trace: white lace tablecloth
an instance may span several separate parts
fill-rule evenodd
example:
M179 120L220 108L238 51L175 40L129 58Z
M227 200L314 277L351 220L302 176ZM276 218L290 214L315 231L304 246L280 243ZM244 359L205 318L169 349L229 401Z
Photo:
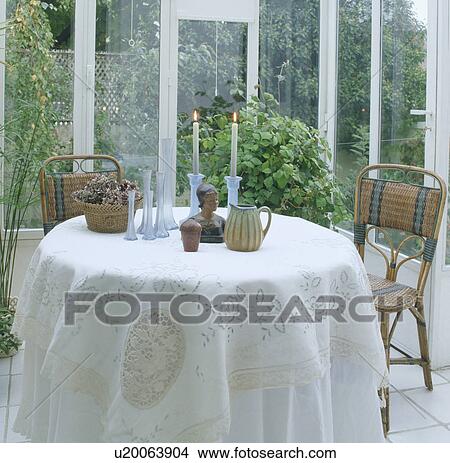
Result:
M65 325L64 300L66 291L153 293L198 293L211 299L218 294L237 294L276 295L274 313L280 313L292 296L298 295L312 315L324 306L316 301L320 295L340 295L348 302L355 296L370 295L368 280L362 263L352 243L341 235L303 220L276 215L262 249L253 253L230 252L224 244L201 244L199 253L183 253L179 231L171 232L170 238L153 241L124 241L123 234L107 235L87 231L84 217L75 218L60 225L42 240L31 262L19 301L14 330L25 342L24 393L15 426L16 430L37 441L98 441L159 442L182 441L259 440L381 440L377 387L386 379L385 358L376 318L369 321L355 321L344 311L345 323L326 317L319 323L297 323L216 325L212 318L200 325L181 325L174 322L163 305L160 324L151 324L149 310L144 310L131 326L105 325L96 318L93 310L78 314L74 326ZM358 305L358 314L375 315L372 303ZM191 315L199 312L196 304L184 304L181 311ZM179 220L187 214L187 209L176 209L176 215ZM351 432L343 432L341 419L350 424ZM123 311L123 307L111 305L110 311ZM242 423L253 424L252 435Z

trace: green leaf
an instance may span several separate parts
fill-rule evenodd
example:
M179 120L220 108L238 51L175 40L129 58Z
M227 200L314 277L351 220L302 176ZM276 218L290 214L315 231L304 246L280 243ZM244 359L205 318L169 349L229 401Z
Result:
M268 177L264 180L264 184L268 189L272 188L273 184L273 179L272 177Z

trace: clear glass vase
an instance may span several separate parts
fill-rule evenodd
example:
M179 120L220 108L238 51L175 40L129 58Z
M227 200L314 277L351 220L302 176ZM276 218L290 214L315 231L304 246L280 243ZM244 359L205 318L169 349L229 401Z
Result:
M154 240L156 237L154 232L153 221L153 191L150 190L148 193L148 197L146 206L147 210L145 214L146 216L146 220L144 225L143 236L143 240Z
M165 174L164 197L164 211L163 211L166 230L174 230L178 228L178 226L174 218L173 213L173 203L172 188L171 179L173 175ZM170 165L176 165L175 152L175 148L176 144L175 139L171 138L161 139L161 146L162 156L164 160L170 161Z
M135 204L136 190L128 190L128 225L125 237L123 238L126 240L133 241L138 239L136 233L134 221L135 215Z
M165 196L164 192L165 188L165 172L156 172L157 186L157 208L155 226L154 230L156 238L165 238L169 236L165 223L164 216L164 208L165 204L164 202Z
M143 234L146 224L147 220L148 206L149 196L151 188L151 184L152 172L151 170L144 172L143 178L144 182L144 199L141 223L137 231L138 234Z

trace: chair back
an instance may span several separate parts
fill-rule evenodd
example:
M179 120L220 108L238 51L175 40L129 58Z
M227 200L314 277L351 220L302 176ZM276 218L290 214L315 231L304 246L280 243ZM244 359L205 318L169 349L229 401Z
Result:
M106 155L65 155L51 157L44 161L39 173L40 192L43 226L45 235L58 224L66 220L83 214L78 204L72 197L72 193L85 187L93 177L99 174L111 174L116 175L119 182L123 179L123 169L119 162L114 157Z
M378 164L365 167L359 175L356 182L354 226L354 241L363 259L366 242L383 256L386 264L386 278L396 282L398 271L404 263L412 259L420 258L422 261L417 290L422 293L434 256L446 201L447 189L446 185L442 178L433 172L422 168L395 164ZM402 251L412 240L420 242L420 246L414 254L399 260ZM376 242L372 241L370 234L372 230L382 233L390 248L388 252ZM392 229L408 233L400 242L399 246L395 246L391 234ZM414 183L414 177L432 178L434 187L425 186ZM383 173L395 173L400 180L391 180L383 178ZM374 177L368 175L372 172L378 172Z

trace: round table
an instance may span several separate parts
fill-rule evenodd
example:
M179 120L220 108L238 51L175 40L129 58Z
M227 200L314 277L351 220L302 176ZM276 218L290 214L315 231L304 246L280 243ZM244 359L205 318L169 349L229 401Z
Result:
M241 253L228 250L224 244L201 244L198 253L184 253L178 230L171 232L169 238L152 241L126 241L123 234L100 234L87 231L84 217L74 218L58 226L43 239L33 257L22 289L13 330L26 342L22 400L14 429L34 441L181 442L227 441L239 442L290 441L383 441L377 388L387 380L384 353L373 305L366 298L371 294L365 270L352 242L337 233L298 218L274 215L271 229L259 252ZM323 296L331 296L345 302L344 310L337 310L338 306ZM188 209L178 208L174 210L177 221L187 215ZM362 295L367 297L351 311L349 302ZM136 224L141 222L138 210ZM226 209L218 212L226 217Z

